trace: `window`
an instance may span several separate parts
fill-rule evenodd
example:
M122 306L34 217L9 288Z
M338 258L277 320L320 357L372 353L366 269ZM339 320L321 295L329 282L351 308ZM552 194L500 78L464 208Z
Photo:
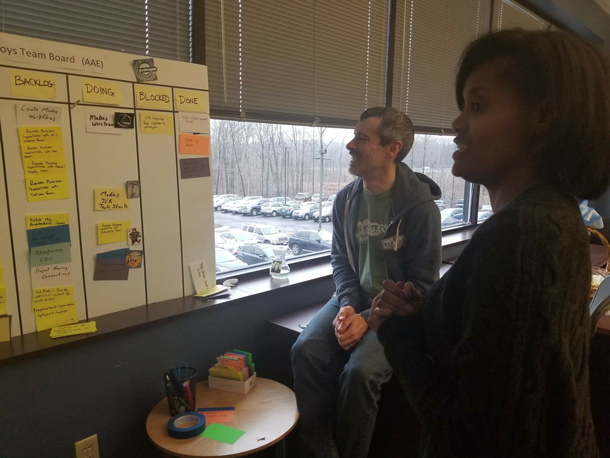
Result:
M106 0L102 2L95 0L2 0L0 4L1 28L2 32L28 36L43 39L130 53L147 56L186 61L191 61L191 26L190 22L191 4L189 0Z

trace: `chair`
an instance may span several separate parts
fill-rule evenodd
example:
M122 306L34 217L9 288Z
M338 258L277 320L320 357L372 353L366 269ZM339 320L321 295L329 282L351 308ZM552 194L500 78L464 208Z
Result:
M599 320L606 312L610 310L610 276L604 279L599 286L589 306L591 319L592 319L593 333L594 334Z

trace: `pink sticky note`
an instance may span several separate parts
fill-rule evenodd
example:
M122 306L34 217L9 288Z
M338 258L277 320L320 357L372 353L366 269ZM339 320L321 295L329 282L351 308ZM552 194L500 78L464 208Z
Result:
M196 135L186 134L180 133L180 154L184 154L204 156L209 156L210 144L210 137L207 135Z
M203 414L206 418L206 425L214 423L224 423L231 422L233 417L234 408L198 408L197 411Z

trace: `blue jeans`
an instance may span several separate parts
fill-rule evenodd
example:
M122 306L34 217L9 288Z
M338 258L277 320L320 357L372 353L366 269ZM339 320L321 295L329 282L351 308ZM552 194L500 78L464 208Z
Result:
M291 351L295 391L300 418L301 437L304 449L304 456L320 458L342 457L347 458L366 458L374 428L381 385L390 379L392 371L385 357L383 349L374 332L369 329L352 351L345 351L338 344L332 323L340 308L338 301L334 296L314 317L298 338Z

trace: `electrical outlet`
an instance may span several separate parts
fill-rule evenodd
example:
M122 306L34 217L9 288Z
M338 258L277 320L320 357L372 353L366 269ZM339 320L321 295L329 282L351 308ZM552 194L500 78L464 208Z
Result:
M76 458L100 458L98 442L97 435L94 435L75 443Z

